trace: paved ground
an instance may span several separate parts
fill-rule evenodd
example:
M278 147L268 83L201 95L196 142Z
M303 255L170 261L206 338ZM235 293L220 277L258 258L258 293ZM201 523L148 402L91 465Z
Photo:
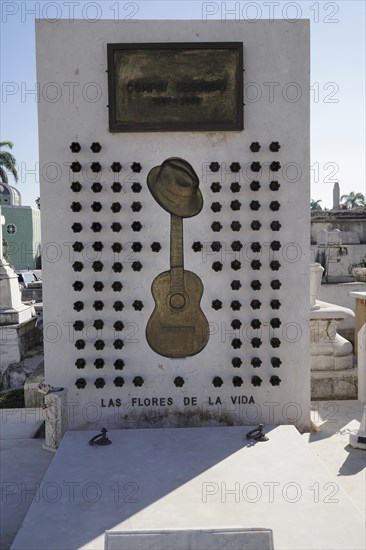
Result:
M0 459L1 475L1 492L0 525L1 531L0 550L8 550L34 497L38 486L55 454L42 450L42 439L33 439L34 434L42 423L42 411L38 409L4 409L0 411L1 447ZM358 401L334 401L330 402L312 402L312 419L320 431L303 435L314 452L348 494L357 508L366 516L365 476L366 452L349 447L349 433L356 433L363 413L363 405Z

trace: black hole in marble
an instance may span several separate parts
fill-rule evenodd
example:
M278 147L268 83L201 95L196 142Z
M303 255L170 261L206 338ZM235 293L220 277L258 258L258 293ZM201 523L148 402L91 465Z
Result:
M272 180L269 185L269 187L271 191L278 191L280 189L280 185L278 181L276 180Z
M142 189L142 187L140 183L136 182L134 182L131 186L132 191L135 193L140 193Z
M111 246L113 252L118 253L120 253L121 252L123 248L121 243L117 242L114 242Z
M279 386L281 382L281 380L278 376L274 375L272 377L271 375L270 382L272 386Z
M86 364L86 360L83 358L78 358L75 363L76 367L79 369L84 369Z
M92 191L95 193L100 193L102 190L102 184L99 182L94 182L91 187Z
M111 206L111 209L113 213L117 213L120 212L122 207L120 203L118 202L113 202Z
M254 290L259 291L261 289L262 285L260 281L258 280L254 280L252 281L251 282L251 288Z
M79 142L72 142L70 146L70 150L74 153L79 153L81 150L81 146Z
M78 378L75 383L75 385L78 389L82 389L85 388L86 384L86 382L84 378Z
M104 367L105 363L103 359L101 358L97 358L94 362L94 366L98 369L102 369Z
M272 260L269 265L271 270L276 271L278 271L279 270L281 266L280 262L276 260Z
M143 385L144 381L142 377L140 376L135 376L133 379L133 383L135 387L141 387Z
M260 172L260 171L262 167L260 163L256 161L254 162L252 162L250 167L253 172Z
M122 164L119 162L117 161L112 163L111 168L112 172L117 173L119 173L122 169Z
M123 370L123 369L125 365L124 361L122 359L118 359L114 361L114 366L116 370Z
M176 387L183 387L183 386L185 382L183 378L179 376L174 379L174 383Z
M217 173L220 169L220 164L217 162L211 162L209 166L210 170L215 173L216 171Z
M123 286L121 282L119 281L114 281L111 286L113 291L116 292L120 292L122 290Z
M273 348L279 348L281 344L281 343L280 339L276 337L272 337L270 340L270 343Z
M210 187L212 192L215 193L219 193L222 188L220 182L212 182L211 186Z
M230 188L231 192L236 193L240 192L241 188L241 185L237 182L232 182L230 186Z
M80 241L76 241L72 246L74 251L76 252L80 252L84 249L84 245Z
M278 152L280 150L281 146L278 141L272 141L270 145L269 146L269 150L272 152Z
M74 233L78 233L82 231L83 227L81 223L76 222L72 224L71 228Z
M93 250L98 252L103 250L104 246L102 242L100 241L95 241L92 245Z
M236 387L241 387L243 383L243 379L242 378L238 376L234 376L232 380L233 386Z
M250 146L250 150L254 153L259 151L261 147L258 141L254 142L252 142Z
M230 166L230 168L231 172L236 173L240 172L241 166L239 162L232 162Z
M102 229L102 224L99 222L94 222L91 224L91 228L93 232L100 232Z
M140 173L142 168L141 164L138 162L133 162L131 166L132 171L135 173Z
M103 340L99 339L95 341L94 346L96 350L103 350L105 346L105 342Z
M234 290L239 290L241 287L242 286L240 281L238 280L233 280L230 285L233 291Z
M74 321L76 322L72 325L75 331L79 331L83 330L84 326L85 326L83 322L84 321Z
M105 385L105 380L102 378L97 378L94 383L95 387L98 389L100 389L104 387Z
M113 182L112 186L111 187L113 192L116 193L121 191L122 189L122 185L118 182Z
M113 343L113 345L115 349L119 349L119 350L123 348L124 347L124 343L122 339L116 339Z
M233 221L230 225L232 231L236 231L234 232L240 231L241 227L241 223L238 221Z
M221 377L216 376L216 377L213 378L212 383L214 387L221 387L223 383L223 381Z
M223 265L221 262L217 261L214 261L212 265L212 269L216 272L222 271Z
M251 340L251 344L253 348L257 348L261 347L262 343L261 339L257 337L255 337Z
M93 142L90 147L91 151L94 153L99 153L101 151L102 147L100 143L98 142Z
M120 232L122 229L122 225L118 222L114 222L111 224L111 228L113 232Z
M270 164L269 168L271 171L276 172L280 170L281 166L280 162L276 161L274 161Z
M82 188L82 186L79 181L75 181L71 183L70 187L73 192L80 192Z
M70 167L72 171L72 172L76 173L80 172L82 167L80 163L81 162L75 161L71 163Z
M134 221L131 225L132 230L136 232L138 232L142 229L142 225L141 222L137 221Z
M217 202L213 202L211 205L211 210L216 213L216 212L220 212L222 208L222 207L221 203Z
M103 282L99 281L95 281L93 285L93 287L96 292L100 292L104 289L104 285Z
M70 207L73 212L80 212L82 210L82 206L81 206L80 202L72 202L70 206Z
M90 167L93 173L97 173L101 172L101 164L98 162L93 162Z

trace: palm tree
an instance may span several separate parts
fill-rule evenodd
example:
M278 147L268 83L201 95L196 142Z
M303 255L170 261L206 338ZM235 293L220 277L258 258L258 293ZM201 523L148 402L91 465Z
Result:
M318 211L323 209L319 203L323 201L322 200L318 200L316 201L312 199L311 198L310 209L312 211Z
M10 152L6 151L0 151L0 178L3 183L8 184L8 179L6 171L11 172L16 182L18 182L18 174L16 168L16 160L14 156ZM0 147L7 147L11 149L13 148L13 143L9 141L0 142Z
M352 209L358 207L362 207L366 206L365 197L362 193L358 192L359 193L356 193L352 191L349 195L342 195L341 200L341 201L345 201L343 203L348 209Z

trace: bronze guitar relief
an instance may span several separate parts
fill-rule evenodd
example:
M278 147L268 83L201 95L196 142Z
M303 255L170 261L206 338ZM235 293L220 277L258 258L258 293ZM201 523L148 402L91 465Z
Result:
M170 253L170 270L159 274L152 283L152 294L155 301L155 308L148 322L146 329L146 337L149 345L157 353L163 356L173 358L180 358L194 355L200 352L207 344L209 337L209 327L208 322L200 306L200 302L203 292L203 285L200 278L194 273L184 269L183 234L183 218L195 216L202 208L202 196L198 188L198 179L192 167L184 159L173 158L167 160L159 167L153 168L148 175L148 186L154 197L161 206L171 214Z

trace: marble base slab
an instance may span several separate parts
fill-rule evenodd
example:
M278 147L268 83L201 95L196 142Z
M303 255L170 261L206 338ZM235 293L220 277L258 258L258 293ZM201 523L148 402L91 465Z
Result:
M78 431L66 433L12 546L12 550L100 550L104 548L105 531L123 532L147 530L272 529L275 550L284 549L365 549L364 519L333 476L328 472L293 426L266 427L269 441L255 442L246 439L246 434L252 427L117 430L107 432L112 444L104 447L90 446L89 440L96 432Z
M263 529L234 529L230 530L202 530L160 531L133 531L122 533L110 531L106 532L104 550L153 550L232 550L235 548L242 550L273 550L273 544L272 531Z

